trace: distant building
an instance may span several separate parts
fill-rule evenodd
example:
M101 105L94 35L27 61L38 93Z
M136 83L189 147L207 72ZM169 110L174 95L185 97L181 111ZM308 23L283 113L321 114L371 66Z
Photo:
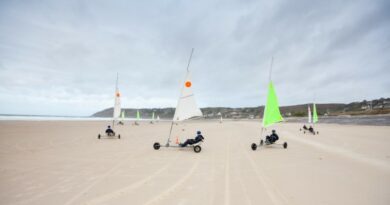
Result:
M369 105L362 105L361 108L363 110L368 110L370 108Z

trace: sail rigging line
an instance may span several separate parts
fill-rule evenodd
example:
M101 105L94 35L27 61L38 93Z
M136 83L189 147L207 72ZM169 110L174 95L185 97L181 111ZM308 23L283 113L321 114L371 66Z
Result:
M267 92L266 104L265 102L263 113L263 119L260 136L260 140L261 140L263 135L264 125L265 114L266 106L268 98L268 94ZM272 74L272 70L273 66L274 56L272 56L271 59L270 67L269 72L269 80L267 85L267 87L269 83L270 83L272 79L271 80Z
M171 123L170 130L167 141L166 146L169 146L171 136L174 122L175 121L174 116L175 118L175 114L179 105L181 97L179 97L176 108L175 107L175 112ZM187 71L186 76L187 78L189 71L189 67L192 59L193 51L194 53L194 48L192 48L191 51L187 66L186 71ZM183 92L184 87L182 87L180 94Z
M118 87L118 82L119 74L117 71L117 75L115 89L115 102L113 110L113 116L112 125L112 129L114 129L115 125L115 112L116 100L119 88Z

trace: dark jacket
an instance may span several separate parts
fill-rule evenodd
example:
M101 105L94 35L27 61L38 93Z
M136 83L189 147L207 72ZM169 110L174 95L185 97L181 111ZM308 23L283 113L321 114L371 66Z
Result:
M196 136L195 139L195 143L197 143L203 140L205 138L200 134Z
M276 134L271 134L270 137L271 137L273 142L276 142L279 138L277 134L275 133Z

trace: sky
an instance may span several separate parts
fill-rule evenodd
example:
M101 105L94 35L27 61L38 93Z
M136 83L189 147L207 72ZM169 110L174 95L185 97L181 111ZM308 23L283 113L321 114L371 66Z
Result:
M222 106L227 107L259 106L265 104L271 58L274 58L271 78L274 84L280 105L302 104L311 102L324 103L345 103L390 96L390 1L382 0L319 1L313 0L267 0L181 1L159 0L155 1L101 0L88 1L62 0L0 0L0 114L29 114L86 116L113 106L116 76L119 72L119 86L122 96L122 108L152 108L175 107L185 75L187 63L192 48L195 49L191 63L192 85L198 105L202 107Z

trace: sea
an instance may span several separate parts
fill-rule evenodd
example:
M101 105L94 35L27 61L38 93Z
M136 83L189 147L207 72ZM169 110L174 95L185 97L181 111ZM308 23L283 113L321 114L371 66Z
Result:
M0 113L0 121L110 121L113 119L111 118L96 117L84 116L56 116L36 115L1 115ZM125 121L128 121L135 120L135 118L125 118Z

